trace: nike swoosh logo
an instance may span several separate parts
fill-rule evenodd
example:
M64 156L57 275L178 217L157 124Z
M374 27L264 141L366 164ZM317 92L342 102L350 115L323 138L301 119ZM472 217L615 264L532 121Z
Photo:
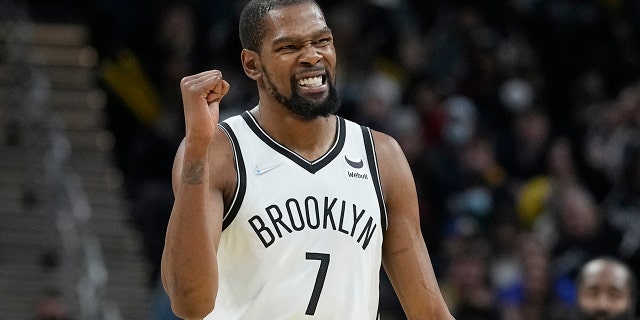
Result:
M278 165L275 165L261 169L256 166L254 170L254 173L257 175L261 175L276 168L280 166L280 164L276 164Z
M361 158L358 162L350 160L345 154L345 160L349 166L350 165L352 167L357 169L362 168L364 164L362 159Z

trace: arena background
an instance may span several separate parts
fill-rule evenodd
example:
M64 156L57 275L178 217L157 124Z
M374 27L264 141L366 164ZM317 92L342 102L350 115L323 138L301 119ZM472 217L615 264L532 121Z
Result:
M343 106L339 114L392 135L400 142L413 169L420 197L423 232L445 297L456 319L566 319L575 303L574 273L588 258L603 254L619 257L640 273L640 0L502 0L470 1L358 0L354 1L320 1L334 34L339 66L338 85ZM212 68L221 69L232 87L222 106L225 117L256 105L255 87L240 68L237 20L244 1L161 1L157 0L39 1L0 1L0 319L171 319L166 299L158 285L158 269L166 222L171 208L170 167L184 128L178 84L182 76ZM402 312L383 274L381 308L383 319L403 319Z

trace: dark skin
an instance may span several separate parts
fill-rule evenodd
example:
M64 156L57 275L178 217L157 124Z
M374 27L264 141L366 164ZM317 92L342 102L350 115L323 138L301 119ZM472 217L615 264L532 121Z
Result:
M582 278L578 288L578 304L581 310L595 319L613 319L624 314L631 315L635 307L632 291L630 284L630 270L620 263L602 259L596 259L587 263L582 271Z
M186 123L186 136L176 154L173 172L173 184L175 201L168 227L162 266L162 279L175 313L184 319L202 319L214 308L218 287L217 250L221 235L222 217L225 206L232 198L236 182L233 152L226 136L218 127L220 101L230 88L219 70L211 70L184 78L181 82ZM299 4L270 11L266 19L266 35L259 53L244 49L241 54L243 68L248 77L256 81L260 100L259 106L251 110L262 128L274 139L308 160L315 160L327 152L335 141L336 116L322 116L306 119L294 113L279 101L278 96L289 97L295 92L311 103L319 103L328 97L329 83L336 81L328 75L335 75L336 57L332 36L320 8L312 4ZM439 290L428 253L420 230L417 196L411 171L402 151L394 139L380 132L373 132L383 189L388 211L389 227L384 236L383 263L409 319L452 319ZM316 79L319 75L323 81L303 84L301 79ZM296 81L292 86L292 76Z

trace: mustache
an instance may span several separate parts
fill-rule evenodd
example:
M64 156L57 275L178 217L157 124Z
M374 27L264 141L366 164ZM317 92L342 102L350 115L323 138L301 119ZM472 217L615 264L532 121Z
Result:
M634 320L635 318L633 312L629 311L614 315L607 311L603 310L597 310L588 313L584 312L582 319L587 320Z
M322 66L310 66L312 67L307 67L297 72L296 71L296 76L297 76L304 73L311 72L321 71L327 73L328 75L328 72L326 68Z

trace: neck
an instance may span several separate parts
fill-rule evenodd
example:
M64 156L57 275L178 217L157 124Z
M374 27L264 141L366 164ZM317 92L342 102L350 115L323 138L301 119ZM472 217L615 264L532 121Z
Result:
M303 119L287 110L286 107L280 105L274 106L258 105L250 111L257 120L262 129L274 140L310 161L316 160L325 154L332 146L336 138L336 131L337 121L335 116L320 117L310 120Z

